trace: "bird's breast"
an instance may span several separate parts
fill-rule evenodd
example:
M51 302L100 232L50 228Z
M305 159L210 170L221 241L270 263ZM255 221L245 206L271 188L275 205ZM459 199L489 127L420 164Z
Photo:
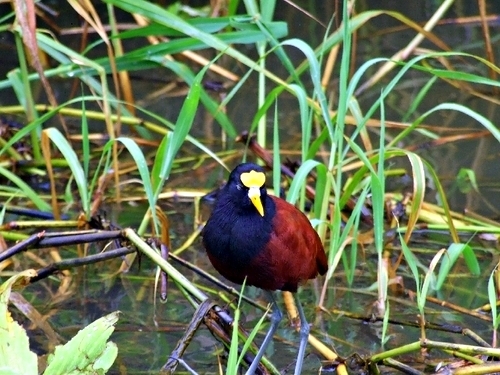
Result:
M203 231L203 243L211 260L217 259L216 263L220 264L221 267L232 267L241 270L247 268L249 263L263 251L270 240L272 231L272 221L269 216L273 214L273 206L269 207L265 207L265 214L263 218L256 210L243 213L239 212L235 209L230 209L226 206L216 208L207 223Z

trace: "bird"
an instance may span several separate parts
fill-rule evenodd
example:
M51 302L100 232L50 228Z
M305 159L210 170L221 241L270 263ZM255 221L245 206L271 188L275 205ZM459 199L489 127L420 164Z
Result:
M202 242L210 261L216 270L225 278L237 284L252 285L265 291L271 303L271 325L254 359L247 370L246 375L253 375L282 318L282 314L272 294L275 290L297 292L298 286L327 272L328 263L322 242L306 215L293 205L283 199L268 194L265 186L266 176L263 167L253 163L242 163L235 167L229 175L226 185L220 190L213 210L202 231ZM294 375L300 374L310 328L299 300L294 294L301 324L299 333L300 341Z

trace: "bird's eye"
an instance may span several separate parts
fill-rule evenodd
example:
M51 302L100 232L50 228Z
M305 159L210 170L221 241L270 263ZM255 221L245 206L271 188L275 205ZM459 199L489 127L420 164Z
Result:
M243 188L243 186L242 185L238 183L237 185L236 183L236 187L238 190L242 190Z

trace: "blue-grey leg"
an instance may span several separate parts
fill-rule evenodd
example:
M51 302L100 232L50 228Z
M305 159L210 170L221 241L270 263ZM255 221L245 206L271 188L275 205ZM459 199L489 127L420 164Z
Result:
M271 325L255 357L247 371L245 375L254 375L257 368L261 359L264 354L267 347L273 338L274 334L275 333L282 318L282 313L277 304L271 291L265 291L271 303Z
M297 294L294 294L297 310L299 315L300 321L300 329L299 334L300 340L298 353L295 368L294 375L300 375L301 373L306 346L307 346L310 329L310 327L307 321L301 304Z

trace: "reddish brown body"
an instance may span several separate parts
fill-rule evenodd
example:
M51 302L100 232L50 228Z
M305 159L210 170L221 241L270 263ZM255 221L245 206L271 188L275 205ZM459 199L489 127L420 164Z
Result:
M209 258L214 267L226 278L231 281L240 284L247 278L246 284L267 290L282 290L295 292L300 284L319 275L325 274L328 268L327 260L321 240L305 215L294 206L282 199L268 196L275 203L275 213L271 222L272 229L269 240L262 250L245 264L234 263L230 266L221 262L217 257L208 252ZM247 239L252 242L252 237Z

